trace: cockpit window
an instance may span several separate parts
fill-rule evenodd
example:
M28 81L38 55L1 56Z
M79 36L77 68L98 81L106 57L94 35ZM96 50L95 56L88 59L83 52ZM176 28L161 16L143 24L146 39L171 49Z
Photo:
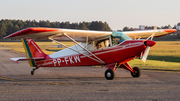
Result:
M96 42L95 40L95 49L102 49L110 46L109 38L105 38L107 39L103 39Z
M112 38L112 45L116 45L121 43L122 42L126 40L133 40L125 34L121 32L113 32L111 36Z

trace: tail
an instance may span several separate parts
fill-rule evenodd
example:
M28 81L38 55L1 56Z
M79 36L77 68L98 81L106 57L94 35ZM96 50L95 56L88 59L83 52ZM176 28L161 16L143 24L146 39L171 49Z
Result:
M36 59L41 58L45 58L46 56L46 55L39 47L34 41L33 39L25 39L23 38L21 39L26 53L26 57L29 58L31 58L29 61L30 66L32 67L36 67L36 64L35 59L38 58Z

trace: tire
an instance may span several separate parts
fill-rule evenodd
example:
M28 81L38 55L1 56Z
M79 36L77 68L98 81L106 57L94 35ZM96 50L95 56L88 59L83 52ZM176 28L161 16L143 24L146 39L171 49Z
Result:
M31 75L34 75L34 71L31 71Z
M114 78L114 71L110 69L107 69L105 72L105 78L108 80L113 80Z
M138 67L134 67L133 69L135 72L136 73L131 72L132 77L140 77L141 76L141 72L139 68Z

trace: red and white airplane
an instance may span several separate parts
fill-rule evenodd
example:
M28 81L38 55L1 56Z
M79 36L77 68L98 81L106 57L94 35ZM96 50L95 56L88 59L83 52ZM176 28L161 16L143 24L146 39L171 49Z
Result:
M83 66L102 65L106 67L105 76L106 80L112 80L114 77L114 72L119 68L123 68L131 72L132 77L139 77L141 74L140 69L137 67L132 68L127 62L135 58L140 58L145 62L147 58L150 47L154 46L156 43L151 39L154 37L158 37L166 35L176 31L175 29L163 29L153 30L135 31L119 32L97 31L79 30L63 29L47 28L35 27L33 28L28 28L14 33L8 36L4 37L4 39L9 38L21 38L26 52L27 57L12 58L10 59L16 62L26 60L28 60L31 67L36 67L31 71L31 75L33 75L35 70L41 67L60 67L79 66ZM39 40L44 39L49 39L56 43L60 44L67 48L56 52L47 56L38 46L33 39L37 39ZM63 41L73 41L76 45L69 47L61 43ZM148 38L143 40L139 38Z

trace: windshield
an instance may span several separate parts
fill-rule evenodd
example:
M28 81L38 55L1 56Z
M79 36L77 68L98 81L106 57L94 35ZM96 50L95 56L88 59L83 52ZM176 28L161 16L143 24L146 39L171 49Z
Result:
M126 40L132 40L132 39L122 32L114 32L111 34L112 40L112 45L116 45L121 43Z

